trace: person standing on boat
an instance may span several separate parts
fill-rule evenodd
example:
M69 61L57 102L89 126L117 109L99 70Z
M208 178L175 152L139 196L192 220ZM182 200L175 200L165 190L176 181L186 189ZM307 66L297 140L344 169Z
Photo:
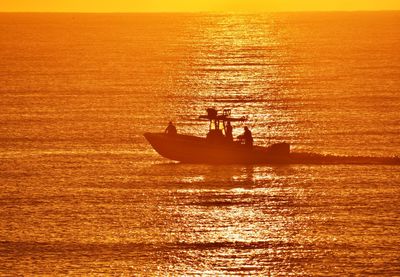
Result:
M253 139L251 131L249 130L247 126L245 126L244 129L244 133L237 138L244 140L245 144L245 146L250 147L254 146L253 145Z
M170 121L165 131L165 134L170 135L175 135L177 134L177 130L175 126L173 125L172 121Z
M226 130L226 137L228 140L229 141L233 141L232 131L233 129L231 124L229 120L227 123Z

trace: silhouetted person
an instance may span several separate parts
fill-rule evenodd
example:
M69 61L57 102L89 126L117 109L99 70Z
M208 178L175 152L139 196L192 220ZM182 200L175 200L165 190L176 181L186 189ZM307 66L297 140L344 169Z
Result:
M165 131L165 134L172 135L176 135L177 133L176 127L175 127L171 121L170 121Z
M228 140L229 141L233 141L232 131L233 129L229 120L226 127L226 137Z
M247 126L245 126L244 129L244 133L237 138L244 140L245 141L245 145L248 147L252 147L253 145L253 139L251 131L249 130Z

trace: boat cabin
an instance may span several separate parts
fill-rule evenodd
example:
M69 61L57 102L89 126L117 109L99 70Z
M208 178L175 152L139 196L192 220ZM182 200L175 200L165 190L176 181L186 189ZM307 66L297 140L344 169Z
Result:
M248 119L245 117L235 118L231 117L231 109L224 109L222 113L223 114L219 114L217 110L210 107L207 111L207 115L203 115L199 116L199 119L204 120L209 120L209 131L207 134L207 139L211 141L226 141L226 134L228 133L227 126L228 128L227 122L243 122Z

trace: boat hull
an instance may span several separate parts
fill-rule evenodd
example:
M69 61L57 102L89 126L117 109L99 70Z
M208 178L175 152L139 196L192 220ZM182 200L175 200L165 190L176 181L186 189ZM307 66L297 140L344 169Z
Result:
M204 138L185 135L169 135L161 133L145 133L144 136L156 151L162 156L172 160L188 163L226 164L246 164L269 163L285 163L289 162L290 145L286 143L275 144L269 147L261 147L257 146L251 147L232 142L211 142Z

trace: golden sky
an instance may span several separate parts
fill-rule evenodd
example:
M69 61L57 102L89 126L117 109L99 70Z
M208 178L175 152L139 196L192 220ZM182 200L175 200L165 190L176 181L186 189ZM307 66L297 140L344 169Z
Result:
M45 12L197 12L201 11L206 12L213 12L217 11L226 12L257 12L280 11L322 11L345 10L400 10L400 0L0 0L0 11L22 11Z

